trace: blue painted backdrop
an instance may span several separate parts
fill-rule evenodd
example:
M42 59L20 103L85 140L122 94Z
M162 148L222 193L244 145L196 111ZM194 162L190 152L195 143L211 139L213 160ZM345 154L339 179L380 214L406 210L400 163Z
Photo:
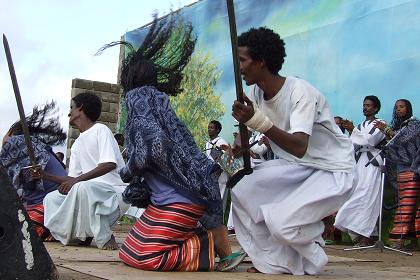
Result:
M266 26L276 31L285 40L287 56L280 74L284 76L293 75L306 79L323 93L327 98L335 115L339 115L358 123L363 120L362 103L364 96L373 94L378 96L382 103L382 109L378 116L390 122L395 101L400 98L409 99L413 105L414 113L419 112L420 88L420 78L418 74L420 67L420 0L320 0L315 1L277 0L235 0L235 6L238 34L252 27ZM223 73L215 89L215 94L220 94L227 111L221 121L224 126L222 136L231 141L234 121L230 114L230 108L235 96L235 92L228 22L225 0L202 0L194 4L183 8L179 12L186 20L191 21L198 39L196 50L210 54ZM125 39L130 42L139 45L147 31L147 26L125 33Z

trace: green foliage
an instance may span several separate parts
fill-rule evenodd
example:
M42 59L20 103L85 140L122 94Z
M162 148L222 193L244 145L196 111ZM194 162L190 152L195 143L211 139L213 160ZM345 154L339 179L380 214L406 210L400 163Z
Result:
M188 128L194 137L196 142L200 148L204 149L206 140L208 138L207 131L207 127L209 122L214 119L220 119L224 114L226 110L219 94L214 94L214 87L221 76L222 72L217 70L217 64L211 63L209 55L204 55L199 53L192 56L191 60L184 69L184 77L181 83L182 92L176 97L171 97L171 104L177 115L184 123Z

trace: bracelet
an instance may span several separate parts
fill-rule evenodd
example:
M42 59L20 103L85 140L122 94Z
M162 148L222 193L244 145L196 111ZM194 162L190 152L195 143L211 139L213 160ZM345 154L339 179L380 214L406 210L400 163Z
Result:
M386 127L385 127L384 131L383 129L384 134L388 135L391 130L392 129L388 126Z

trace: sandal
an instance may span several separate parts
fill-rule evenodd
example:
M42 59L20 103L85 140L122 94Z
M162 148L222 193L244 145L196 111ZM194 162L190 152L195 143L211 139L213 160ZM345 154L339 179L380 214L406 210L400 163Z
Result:
M242 249L237 252L232 253L232 254L221 259L220 259L219 263L216 268L216 271L223 272L228 272L233 270L238 267L240 263L244 260L247 255L247 253Z
M401 239L397 240L389 240L390 246L391 248L399 250L403 250L404 248L404 246L405 240Z

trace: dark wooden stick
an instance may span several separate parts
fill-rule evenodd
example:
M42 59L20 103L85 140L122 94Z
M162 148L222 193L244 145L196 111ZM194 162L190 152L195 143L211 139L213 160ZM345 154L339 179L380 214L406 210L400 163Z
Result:
M231 41L234 71L236 90L236 97L238 101L244 104L242 83L239 62L238 50L237 35L235 15L234 9L233 0L227 0L227 8L229 21ZM239 131L241 139L241 150L243 151L244 173L247 175L252 173L253 171L251 167L249 147L249 136L247 127L243 123L239 123Z

